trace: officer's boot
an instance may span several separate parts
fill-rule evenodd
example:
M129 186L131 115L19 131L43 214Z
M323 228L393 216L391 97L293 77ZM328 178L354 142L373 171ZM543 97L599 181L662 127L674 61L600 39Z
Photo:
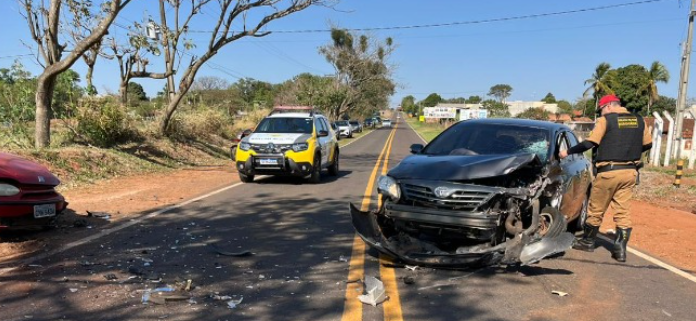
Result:
M632 228L623 229L621 228L617 228L617 232L612 253L612 258L620 262L626 262L626 250L627 244L629 240Z
M593 226L585 223L583 237L580 239L576 239L573 245L573 249L589 252L594 252L595 246L595 242L596 236L599 230L599 226Z

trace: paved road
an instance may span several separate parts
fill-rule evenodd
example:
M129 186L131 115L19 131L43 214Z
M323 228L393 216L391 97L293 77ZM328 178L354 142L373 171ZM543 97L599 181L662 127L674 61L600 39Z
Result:
M408 146L421 140L405 123L401 122L393 129L377 130L341 149L341 172L338 178L324 176L320 185L308 185L288 178L258 178L255 184L245 184L146 220L130 227L34 263L41 266L24 266L0 273L0 320L294 320L667 320L696 320L696 284L633 256L629 256L629 264L616 264L602 248L593 254L572 251L562 257L544 261L532 267L503 269L491 268L464 271L392 268L355 238L347 209L348 201L374 209L378 202L373 180L408 154ZM194 303L186 301L169 302L165 305L141 304L142 291L167 284L174 285L192 279ZM349 282L371 275L378 276L386 283L390 299L379 307L364 306L355 299L361 289L360 283ZM161 277L161 284L130 278L129 267L136 267L150 277ZM254 255L245 257L224 256L213 253L209 243L229 252L248 250ZM236 309L229 309L226 302L210 298L211 293L244 299ZM401 281L406 276L415 276L416 283L408 286ZM569 292L567 297L555 296L552 291ZM112 273L118 280L107 280L104 276ZM12 266L12 261L0 265Z

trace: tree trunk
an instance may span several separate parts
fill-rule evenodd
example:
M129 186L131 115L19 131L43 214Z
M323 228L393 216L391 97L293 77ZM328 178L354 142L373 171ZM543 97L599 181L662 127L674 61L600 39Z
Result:
M35 148L40 149L48 147L50 143L50 129L51 109L52 97L55 86L56 76L44 75L40 75L37 81L37 89L35 98L36 108L35 139Z
M184 95L182 90L180 92L174 95L173 96L168 103L165 113L162 118L160 124L160 129L159 127L160 134L165 135L167 134L167 130L172 116L179 104L182 100Z
M120 103L122 107L126 107L128 102L128 95L127 97L128 91L128 82L126 81L121 81L119 88L119 95Z
M91 96L93 96L96 94L96 90L94 89L93 82L93 76L94 64L90 65L88 65L88 69L85 77L87 86L87 94Z

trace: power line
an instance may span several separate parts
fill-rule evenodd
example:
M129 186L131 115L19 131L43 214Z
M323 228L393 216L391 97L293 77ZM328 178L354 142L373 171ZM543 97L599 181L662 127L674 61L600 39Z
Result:
M17 55L12 55L4 56L0 56L0 60L1 59L15 58L29 56L33 56L33 54L21 54Z
M377 27L353 28L345 28L345 30L362 32L369 31L400 30L407 29L437 28L440 27L447 27L463 25L469 25L510 21L531 19L572 14L589 12L619 8L667 1L669 0L645 0L625 3L587 8L572 10L544 13L515 16L475 20L444 23L413 25ZM301 33L322 33L331 32L331 29L305 29L303 30L268 30L269 32L276 33L292 34ZM188 33L212 33L212 31L198 30L189 30Z

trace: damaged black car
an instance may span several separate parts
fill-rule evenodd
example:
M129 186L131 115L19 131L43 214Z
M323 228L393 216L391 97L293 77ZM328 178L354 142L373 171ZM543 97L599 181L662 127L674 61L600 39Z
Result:
M590 161L582 155L572 155L562 160L557 156L560 151L578 143L577 137L567 126L550 122L515 119L480 119L460 122L447 129L426 146L415 144L411 146L411 154L378 180L378 190L383 201L378 211L363 212L351 204L350 209L353 225L363 240L373 248L406 264L459 267L491 265L530 264L570 248L575 237L567 231L581 227L587 212L588 198L592 177Z

